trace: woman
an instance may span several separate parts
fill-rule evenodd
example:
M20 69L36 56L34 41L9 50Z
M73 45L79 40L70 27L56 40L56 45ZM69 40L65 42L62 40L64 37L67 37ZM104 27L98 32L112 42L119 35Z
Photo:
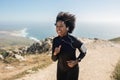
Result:
M56 24L56 31L58 35L58 36L53 39L52 54L52 60L54 61L58 60L57 69L57 80L78 80L79 70L78 61L79 63L84 56L85 56L86 52L86 48L85 48L83 43L71 35L70 35L75 27L75 16L69 13L64 12L60 12L57 16L55 26ZM77 58L76 55L76 50L77 48L80 52L79 56Z

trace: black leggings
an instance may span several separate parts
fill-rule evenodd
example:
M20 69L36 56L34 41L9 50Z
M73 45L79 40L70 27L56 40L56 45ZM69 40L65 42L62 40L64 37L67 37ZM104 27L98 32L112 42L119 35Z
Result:
M66 71L62 70L59 68L57 68L57 80L78 80L79 71L79 67L77 66L73 68Z

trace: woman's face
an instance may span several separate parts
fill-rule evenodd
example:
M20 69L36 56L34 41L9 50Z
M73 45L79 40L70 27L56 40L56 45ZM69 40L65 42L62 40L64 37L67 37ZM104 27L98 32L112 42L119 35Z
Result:
M62 21L58 21L56 24L56 31L59 37L60 36L62 37L66 35L68 31L66 26L64 22Z

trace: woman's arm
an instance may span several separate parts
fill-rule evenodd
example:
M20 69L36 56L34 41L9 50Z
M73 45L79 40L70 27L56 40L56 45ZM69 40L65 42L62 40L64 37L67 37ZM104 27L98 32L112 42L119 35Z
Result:
M82 58L83 60L83 58L86 54L87 49L86 48L82 42L73 37L74 38L70 38L73 39L73 45L74 47L79 49L80 53L76 60L73 60L67 61L69 67L71 67L71 68L78 64L78 62L80 62Z
M79 56L78 57L77 59L80 63L81 59L83 59L85 57L87 50L87 49L83 43L82 44L82 45L78 47L78 49L80 52Z
M56 47L56 43L54 38L53 40L52 49L52 60L55 61L58 59L58 55L60 51L61 47L61 45L58 46L60 47Z
M83 43L79 40L78 39L73 37L74 40L73 45L76 49L77 47L80 53L78 57L77 56L77 61L80 62L82 58L83 59L85 57L87 50L87 49Z

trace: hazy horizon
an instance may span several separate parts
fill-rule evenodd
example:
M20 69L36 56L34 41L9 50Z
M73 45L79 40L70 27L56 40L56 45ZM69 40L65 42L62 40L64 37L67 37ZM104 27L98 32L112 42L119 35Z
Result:
M48 37L57 36L55 29L55 27L52 23L50 24L44 24L40 25L42 24L33 25L35 24L31 25L4 25L3 24L1 28L1 25L0 26L1 29L0 30L0 34L8 34L14 36L27 37L37 39L44 39ZM110 28L108 28L104 26L108 26L108 24L94 24L86 23L82 23L80 24L76 24L76 27L72 34L73 35L77 37L93 38L108 39L117 38L115 37L120 37L119 35L120 33L119 29L116 28L114 28L114 25L116 24L111 25L109 24L109 27L112 27ZM118 27L119 28L119 26L115 26ZM87 30L86 28L87 26Z

